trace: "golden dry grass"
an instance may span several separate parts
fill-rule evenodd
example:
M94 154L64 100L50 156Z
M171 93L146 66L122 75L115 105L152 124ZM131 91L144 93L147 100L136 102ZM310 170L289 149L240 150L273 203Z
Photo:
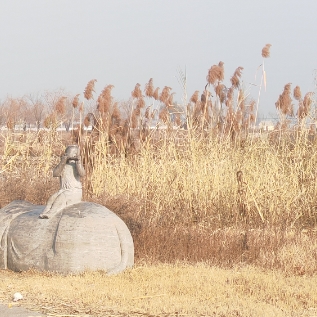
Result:
M183 264L179 263L174 265L138 266L116 276L108 276L103 272L86 272L82 274L65 276L35 272L14 273L9 271L0 271L0 300L8 305L11 301L13 294L18 291L24 295L24 299L20 303L25 307L54 315L64 314L98 316L258 316L312 316L317 313L317 294L316 289L317 277L287 277L278 272L261 270L253 267L241 267L230 270L226 270L199 263L195 265Z
M308 134L299 132L281 135L278 131L260 138L236 139L213 137L179 130L171 131L166 130L149 136L134 153L112 152L117 145L108 142L107 135L100 134L92 148L82 147L83 154L89 172L84 181L85 199L104 204L125 220L134 237L136 256L136 267L118 276L108 277L102 272L89 272L75 276L64 276L34 272L16 273L1 271L0 296L8 304L13 292L20 291L25 295L24 306L41 308L52 314L88 314L94 316L171 316L175 315L200 316L261 316L309 316L316 313L316 282L317 262L316 225L317 155L314 141ZM51 172L65 146L73 141L51 130L38 134L26 133L1 135L0 177L1 207L14 199L25 199L37 204L45 204L47 199L58 187L58 180L52 178ZM176 264L182 261L191 264ZM85 151L90 150L89 158Z
M108 143L106 136L99 136L88 157L86 151L90 148L82 147L88 173L84 181L84 199L105 205L119 215L127 224L134 238L138 263L145 260L149 263L183 261L208 261L218 266L229 267L243 263L271 269L278 269L288 274L313 275L317 272L316 232L317 174L315 167L317 163L317 155L313 141L309 141L307 133L294 139L285 135L281 138L275 133L268 139L231 140L214 138L205 138L182 131L163 131L158 137L154 135L142 144L137 154L111 153L113 145ZM1 207L16 199L24 199L36 204L45 204L50 194L58 189L59 181L51 176L52 167L57 163L65 145L71 142L62 138L60 134L45 133L40 136L29 133L17 135L9 134L2 137L0 200ZM243 180L238 181L236 173L242 171Z

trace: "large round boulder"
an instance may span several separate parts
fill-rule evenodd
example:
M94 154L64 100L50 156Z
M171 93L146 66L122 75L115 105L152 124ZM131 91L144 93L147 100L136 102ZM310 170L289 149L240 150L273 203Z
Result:
M34 205L25 201L14 201L0 210L0 269L9 269L15 271L23 271L32 268L40 270L53 271L64 273L75 273L87 270L105 270L110 274L118 273L134 264L134 247L132 238L129 230L123 221L115 214L103 206L89 202L82 202L64 208L61 213L49 219L40 219L39 215L44 211L45 206Z

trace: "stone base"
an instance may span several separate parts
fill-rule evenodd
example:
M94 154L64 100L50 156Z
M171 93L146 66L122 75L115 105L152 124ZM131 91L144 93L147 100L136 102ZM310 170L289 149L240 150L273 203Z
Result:
M14 201L0 210L0 269L9 269L15 271L24 271L32 268L40 270L53 271L64 273L76 273L88 270L105 270L110 274L118 273L134 265L134 247L132 237L129 230L123 221L116 215L105 207L94 203L83 202L64 208L61 213L49 219L38 219L45 207L31 204L25 201Z

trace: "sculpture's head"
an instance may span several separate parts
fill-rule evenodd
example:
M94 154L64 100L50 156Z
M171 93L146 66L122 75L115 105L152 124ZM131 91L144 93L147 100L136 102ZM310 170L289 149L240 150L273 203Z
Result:
M79 147L76 145L70 145L69 147L68 145L65 151L65 155L67 155L69 159L73 160L77 160L78 159L79 151Z

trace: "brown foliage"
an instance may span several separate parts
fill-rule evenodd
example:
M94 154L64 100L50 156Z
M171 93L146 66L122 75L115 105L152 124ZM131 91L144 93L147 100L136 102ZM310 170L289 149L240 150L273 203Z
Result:
M262 56L263 58L267 58L270 57L270 47L273 45L269 44L266 44L262 50Z
M304 97L304 100L302 101L300 101L298 110L297 115L299 119L303 119L309 115L307 114L309 114L312 102L313 102L311 97L313 93L312 92L308 92Z
M226 98L226 95L225 90L226 86L224 84L218 83L218 84L215 88L215 92L217 96L218 96L221 103L225 103L224 102Z
M112 89L115 87L112 85L107 85L103 90L98 98L97 102L98 104L97 108L100 113L103 114L108 113L112 104L113 98L111 95Z
M171 94L170 95L168 99L168 104L169 106L173 105L173 95L176 93L174 92Z
M140 98L142 97L142 93L140 87L141 86L138 82L135 86L134 90L131 93L132 97L135 98Z
M142 96L138 98L137 103L137 107L141 109L145 107L145 102Z
M223 81L224 77L224 68L223 64L224 64L221 60L218 65L214 65L208 70L208 74L206 78L207 82L214 85L218 82L221 81Z
M302 96L300 87L298 86L297 85L294 89L293 95L295 99L299 101L300 100Z
M230 80L232 84L233 87L235 88L239 88L240 84L240 80L242 73L243 67L238 67L235 71L233 75Z
M170 95L170 90L173 88L166 86L165 86L162 91L160 95L159 100L167 106L168 106L168 103Z
M93 99L93 92L95 92L94 88L95 84L96 81L97 83L97 80L95 79L91 80L90 80L87 85L84 91L84 97L88 100Z
M233 103L234 89L234 87L232 86L228 89L227 93L226 104L227 107L232 107Z
M153 93L152 97L156 100L159 100L159 89L161 88L157 87Z
M305 97L304 95L303 105L307 112L311 111L310 110L310 109L312 102L312 94L314 93L310 92L307 92L309 93L306 93Z
M76 94L73 100L72 103L73 108L77 108L79 104L79 95L81 94L77 94L77 96Z
M56 113L59 115L64 115L66 110L66 107L65 102L67 98L68 97L60 97L55 106Z
M144 91L146 96L149 97L153 97L154 92L153 79L154 78L150 78L149 82L145 85L145 89Z
M191 102L195 104L198 100L199 96L199 92L197 89L192 96L191 95L190 102Z
M113 107L112 115L111 118L118 123L119 121L120 123L121 118L121 114L117 103L115 103Z
M287 115L293 115L293 106L291 96L291 83L289 83L284 86L284 88L283 93L280 95L278 100L275 104L276 107L282 114Z
M84 110L84 102L81 102L80 106L79 107L79 112L81 112L81 114Z

